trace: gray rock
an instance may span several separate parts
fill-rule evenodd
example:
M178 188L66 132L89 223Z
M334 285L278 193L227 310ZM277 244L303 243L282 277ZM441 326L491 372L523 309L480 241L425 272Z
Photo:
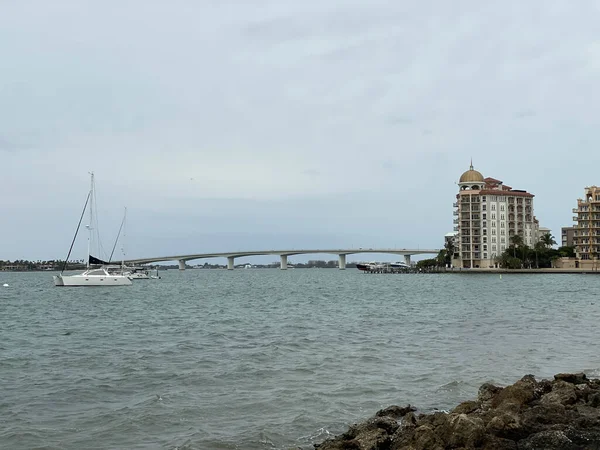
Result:
M558 374L551 380L536 381L532 375L527 375L512 385L504 388L487 383L480 387L477 400L462 402L449 413L436 412L417 416L413 407L409 405L405 407L392 406L377 412L376 416L352 427L342 435L315 445L318 450L440 450L448 449L519 450L600 450L600 381L590 380L582 374Z

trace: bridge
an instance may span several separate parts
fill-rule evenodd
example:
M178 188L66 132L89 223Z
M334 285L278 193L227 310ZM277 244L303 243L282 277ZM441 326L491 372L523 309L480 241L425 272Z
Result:
M346 267L346 256L355 254L366 253L378 253L400 255L404 256L405 263L410 265L412 255L431 254L438 254L440 249L417 249L367 248L369 249L360 248L358 249L305 249L244 251L217 253L205 253L182 255L154 257L126 260L125 264L130 265L169 261L178 261L180 271L185 269L186 262L191 260L222 257L227 258L227 268L232 271L235 266L235 258L253 256L276 255L280 257L280 266L281 270L286 270L289 256L305 254L333 254L338 255L339 261L339 269L343 271Z

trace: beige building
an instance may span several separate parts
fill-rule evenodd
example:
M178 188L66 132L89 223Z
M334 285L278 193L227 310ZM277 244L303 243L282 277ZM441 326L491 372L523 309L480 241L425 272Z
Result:
M454 206L454 229L457 233L456 238L456 245L458 249L458 258L453 261L453 266L467 268L485 268L497 266L496 257L503 253L511 244L511 238L516 235L520 236L525 245L532 246L539 240L539 225L533 210L533 194L504 185L502 181L492 178L486 178L479 172L474 170L472 163L469 170L462 174L458 183L459 189Z
M572 218L577 223L574 227L574 232L573 241L575 246L576 256L584 266L587 261L597 260L600 256L600 187L595 186L585 187L585 198L577 200L577 208L573 209L573 213L578 214Z

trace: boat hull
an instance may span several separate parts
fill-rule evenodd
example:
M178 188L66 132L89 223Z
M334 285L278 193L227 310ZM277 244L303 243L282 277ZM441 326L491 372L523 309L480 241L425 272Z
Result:
M95 286L121 286L132 285L132 281L128 277L121 275L110 275L106 276L90 275L75 275L67 276L59 275L53 277L55 286L66 287Z
M128 277L132 280L145 280L150 279L150 277L147 273L133 272L132 273L128 273L127 276Z

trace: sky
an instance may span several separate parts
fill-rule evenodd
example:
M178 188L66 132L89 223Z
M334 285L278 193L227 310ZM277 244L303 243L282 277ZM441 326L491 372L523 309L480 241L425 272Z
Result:
M90 170L96 176L98 217L104 248L111 248L127 206L126 256L130 258L208 252L263 249L359 247L442 248L444 234L451 231L457 180L471 162L482 173L534 194L535 215L560 241L560 227L573 225L571 210L587 185L599 184L600 104L600 3L596 1L507 0L500 2L424 0L418 2L402 0L185 0L159 1L137 0L0 0L0 168L2 172L0 260L65 258L88 191ZM77 239L72 258L86 258L85 233Z

